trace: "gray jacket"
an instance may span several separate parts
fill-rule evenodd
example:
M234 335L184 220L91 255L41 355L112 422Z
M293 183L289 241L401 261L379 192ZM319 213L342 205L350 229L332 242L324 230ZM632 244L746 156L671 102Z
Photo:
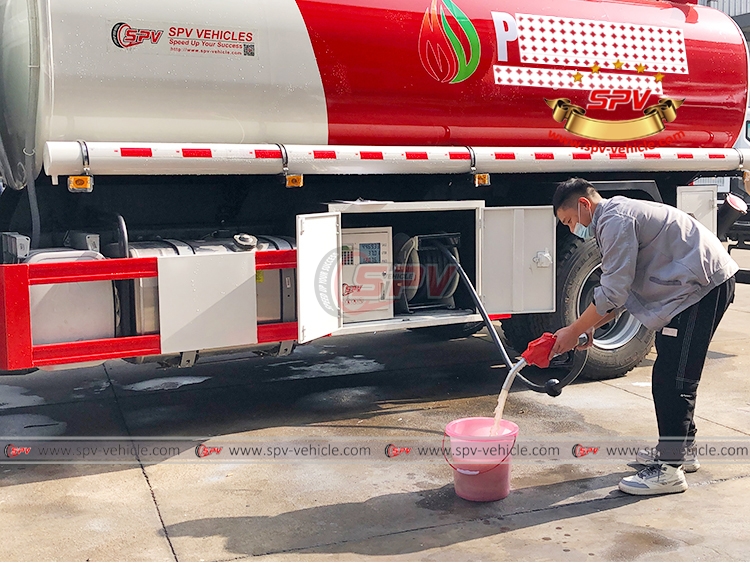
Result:
M594 296L597 312L601 315L623 307L650 329L659 330L668 324L673 317L697 302L714 288L728 280L740 269L714 234L688 214L668 205L616 196L610 199L603 199L597 207L593 217L596 239L603 256L600 286L595 288Z

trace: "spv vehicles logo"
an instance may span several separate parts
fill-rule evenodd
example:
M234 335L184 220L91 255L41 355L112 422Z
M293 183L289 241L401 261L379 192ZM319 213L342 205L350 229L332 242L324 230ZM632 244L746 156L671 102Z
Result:
M481 53L481 45L478 33L473 23L453 0L432 0L431 4L424 16L419 38L419 54L423 66L430 76L441 83L457 84L470 78L478 69Z
M146 29L135 28L124 22L120 22L113 26L111 34L112 40L117 47L124 49L130 48L148 42L152 44L158 44L164 33L164 30Z

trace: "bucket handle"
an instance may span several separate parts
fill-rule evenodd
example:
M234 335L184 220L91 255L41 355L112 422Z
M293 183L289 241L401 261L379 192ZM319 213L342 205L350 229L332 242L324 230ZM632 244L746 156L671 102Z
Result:
M515 445L517 439L517 435L514 437L512 446L511 447L511 452L508 453L503 460L491 468L483 471L468 470L455 467L448 459L445 452L445 438L447 437L447 433L444 431L443 435L441 452L448 465L461 474L473 476L479 475L493 470L505 463L510 456Z

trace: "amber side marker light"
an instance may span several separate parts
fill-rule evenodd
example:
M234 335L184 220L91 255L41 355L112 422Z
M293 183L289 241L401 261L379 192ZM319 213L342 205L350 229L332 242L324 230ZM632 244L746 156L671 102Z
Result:
M68 179L68 191L75 193L92 193L94 185L94 180L93 176L70 176Z
M474 175L475 187L482 187L491 185L490 178L490 174L484 173L479 173Z
M286 177L286 188L299 188L303 187L304 183L304 176L301 174L287 174Z

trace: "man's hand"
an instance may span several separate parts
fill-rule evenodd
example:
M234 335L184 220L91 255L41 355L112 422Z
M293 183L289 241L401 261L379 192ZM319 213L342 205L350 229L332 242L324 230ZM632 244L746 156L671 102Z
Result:
M560 329L555 333L556 341L553 347L550 355L550 359L556 356L569 351L577 346L580 333L575 327L571 325ZM592 337L590 341L594 341Z
M582 315L570 325L562 328L555 333L556 341L551 353L550 359L555 356L566 352L578 346L578 340L580 335L585 333L589 336L589 340L587 344L580 349L589 348L593 343L593 332L596 327L600 326L615 316L614 312L607 315L599 315L596 310L596 306L593 302L586 309Z

